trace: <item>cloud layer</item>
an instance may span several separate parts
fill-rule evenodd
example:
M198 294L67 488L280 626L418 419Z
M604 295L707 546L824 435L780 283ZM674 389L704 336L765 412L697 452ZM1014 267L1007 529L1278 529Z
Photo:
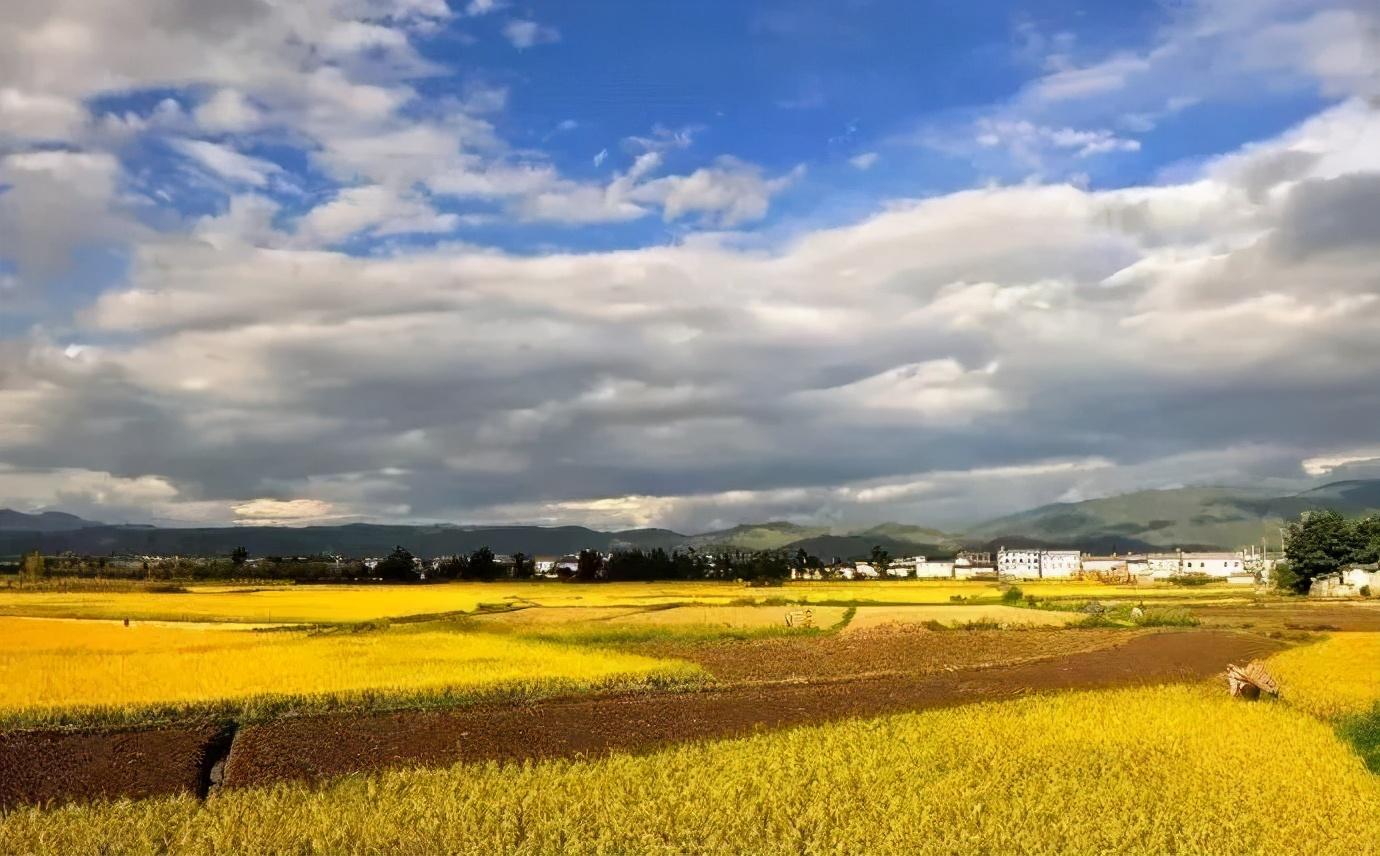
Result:
M828 521L900 519L949 524L1048 500L1188 482L1300 479L1374 459L1380 337L1380 107L1364 55L1310 56L1334 104L1282 134L1186 167L1157 183L1099 189L1046 178L886 202L846 226L726 232L764 220L777 196L810 178L809 168L774 170L725 154L678 173L666 164L695 134L662 130L623 144L629 160L604 181L564 174L551 160L506 142L490 113L504 101L494 90L432 110L416 90L435 70L412 41L453 16L442 2L205 3L141 0L140 9L98 14L85 3L20 3L0 26L0 115L23 116L0 131L0 295L32 322L0 326L0 505L57 506L110 519L287 522L357 518L663 525L692 529L776 516ZM695 227L669 242L611 250L506 251L463 239L468 214L451 203L478 199L506 223L620 221L654 216ZM1090 129L1029 111L1018 98L982 119L979 148L1015 149L1014 162L1054 153L1086 159L1138 146L1130 131ZM1020 98L1062 103L1115 90L1162 62L1154 54L1051 69ZM162 179L131 171L125 146L159 140L169 168L223 201L208 211L156 216ZM198 95L120 117L92 106L100 91L193 86ZM69 292L73 259L90 246L119 247L122 264L103 287ZM545 50L561 36L552 26L517 18L494 23L518 49ZM311 168L291 171L269 154L293 139ZM1308 39L1329 39L1331 23L1309 18ZM500 17L494 4L469 4L477 21ZM858 171L883 166L871 151L851 158ZM159 20L158 40L128 29Z

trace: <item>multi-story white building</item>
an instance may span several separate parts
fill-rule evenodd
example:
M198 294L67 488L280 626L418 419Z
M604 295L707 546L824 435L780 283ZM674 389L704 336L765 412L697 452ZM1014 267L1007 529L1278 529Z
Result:
M1042 579L1070 578L1079 572L1081 568L1081 552L1076 550L1045 550L1040 552L1039 565L1039 574Z
M1040 575L1040 550L1008 549L1002 546L997 553L997 569L1001 577L1007 577L1021 579L1038 579Z
M955 579L991 578L996 576L998 572L997 567L990 553L973 553L963 552L955 559L953 573Z
M997 565L1000 576L1019 579L1068 578L1074 576L1080 569L1080 550L1042 550L1001 548L998 553Z

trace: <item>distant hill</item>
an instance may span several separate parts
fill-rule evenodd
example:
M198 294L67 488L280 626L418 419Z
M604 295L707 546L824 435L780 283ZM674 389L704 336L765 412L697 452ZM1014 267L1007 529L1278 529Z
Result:
M8 509L0 509L0 531L30 531L45 532L68 531L104 525L100 523L85 520L77 516L63 512L47 511L31 514Z
M1202 487L1144 491L1075 503L1057 503L989 521L964 533L964 543L983 548L1048 544L1075 546L1092 551L1116 550L1121 551L1179 547L1217 547L1225 550L1266 540L1277 548L1280 541L1279 527L1305 510L1331 508L1352 516L1380 511L1380 480L1337 482L1296 494L1282 495L1259 489Z
M340 526L172 528L100 524L57 511L32 514L0 509L0 556L14 556L30 549L98 555L115 553L197 556L226 555L240 545L256 556L334 553L352 557L384 555L398 544L423 557L467 553L486 545L497 553L525 552L530 555L561 555L585 549L656 548L802 549L824 560L865 558L875 544L896 557L907 555L948 556L963 546L990 551L1001 546L1076 547L1095 553L1193 547L1230 549L1266 539L1277 548L1282 523L1309 509L1334 508L1351 516L1380 511L1380 479L1336 482L1296 494L1278 495L1270 491L1215 487L1144 491L1102 499L1048 505L989 521L958 536L918 525L887 523L851 530L774 521L694 535L653 528L607 532L578 527L349 524Z
M801 549L827 563L834 559L847 560L864 559L870 556L873 547L878 546L887 551L892 558L897 558L919 554L932 558L951 556L954 550L935 543L917 542L878 535L819 535L793 542L784 547L789 551Z
M583 527L504 526L500 527L408 526L353 524L340 526L177 528L99 526L63 531L0 531L0 555L13 555L36 548L50 554L70 550L77 553L206 556L228 555L236 546L244 546L253 556L285 556L330 553L356 557L384 555L400 544L420 556L434 556L467 553L486 545L498 553L524 552L530 555L560 555L586 548L606 550L631 544L670 547L685 540L685 536L660 530L635 530L630 533L600 532Z
M725 530L716 531L688 537L688 543L698 548L725 546L745 550L771 550L783 548L803 539L828 534L830 528L821 526L805 526L783 521L774 521L760 524L744 524Z

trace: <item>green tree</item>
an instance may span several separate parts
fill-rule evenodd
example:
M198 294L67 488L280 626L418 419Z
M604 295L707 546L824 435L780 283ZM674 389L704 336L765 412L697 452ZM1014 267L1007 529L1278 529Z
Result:
M436 565L436 579L448 580L465 579L468 575L468 558L462 555L453 555Z
M874 569L878 572L879 576L884 578L888 575L891 559L888 551L884 549L879 545L874 545L871 550L870 555L870 563Z
M1353 525L1355 534L1356 550L1355 561L1364 564L1370 564L1380 562L1380 515L1372 515L1356 521Z
M46 577L48 573L44 557L38 549L22 554L19 577L21 584L25 582L36 582Z
M603 576L604 562L602 555L594 550L585 549L579 552L575 580L584 582L597 580Z
M416 563L413 555L407 550L401 546L396 546L389 556L379 562L374 570L375 575L386 580L412 581L417 579Z
M1292 522L1286 527L1284 549L1285 557L1293 573L1292 590L1299 593L1306 593L1315 578L1340 571L1348 564L1356 561L1362 546L1357 528L1340 513L1333 510L1304 512L1297 521Z
M242 546L237 546L230 552L230 558L233 566L237 569L241 568L245 563L248 557L248 552L246 548Z
M467 565L467 573L466 578L484 581L492 580L496 577L498 568L493 551L487 546L483 546L470 554Z
M513 575L515 579L530 579L534 574L534 559L521 552L517 552L512 555L513 561Z

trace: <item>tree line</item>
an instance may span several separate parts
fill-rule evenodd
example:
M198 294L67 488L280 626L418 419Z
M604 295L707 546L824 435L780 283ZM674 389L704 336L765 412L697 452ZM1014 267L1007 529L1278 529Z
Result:
M1380 563L1380 514L1350 519L1333 510L1306 511L1296 520L1287 525L1284 535L1285 564L1275 569L1276 584L1281 588L1306 594L1314 579L1342 571L1353 565Z

